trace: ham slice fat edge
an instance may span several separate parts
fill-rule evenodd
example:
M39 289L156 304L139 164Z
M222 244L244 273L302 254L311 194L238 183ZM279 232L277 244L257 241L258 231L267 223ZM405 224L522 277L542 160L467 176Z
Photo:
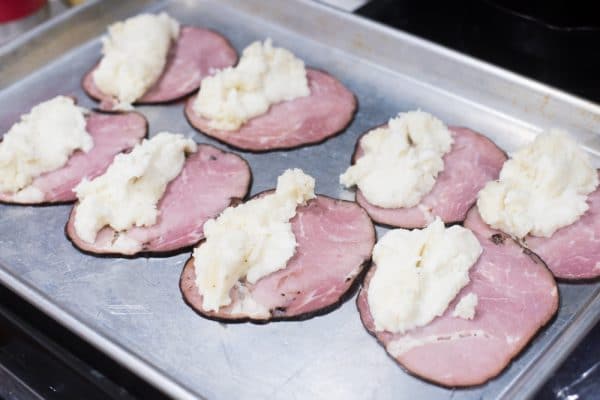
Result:
M362 323L369 333L373 335L395 361L410 373L435 384L450 387L462 387L482 384L496 376L511 362L544 325L549 322L558 309L559 299L558 289L554 278L542 260L529 250L522 247L507 235L492 229L483 222L475 206L468 213L464 226L474 232L483 249L482 255L470 270L470 283L465 286L450 304L443 315L424 326L413 329L402 334L376 330L367 299L370 279L378 266L373 265L365 279L356 301ZM474 318L469 320L452 316L453 310L462 297L472 292L479 298Z
M185 265L180 280L180 288L185 302L203 317L226 322L239 322L243 321L266 322L271 320L304 319L317 314L323 314L343 301L370 259L376 235L373 225L365 211L355 203L319 195L303 206L298 206L295 216L290 220L297 243L296 252L284 268L263 277L254 284L244 281L230 290L232 303L215 311L205 311L202 307L202 297L197 288L193 255ZM244 311L249 304L259 307L266 312L259 316Z
M76 198L73 188L85 177L91 179L103 173L112 161L115 155L132 148L148 135L148 122L142 114L136 112L106 113L90 111L86 116L86 130L93 137L94 145L88 153L78 151L72 154L66 165L54 171L48 172L35 178L30 185L44 193L44 198L41 202L31 203L15 200L14 195L7 193L0 193L0 203L8 204L35 205L61 204L74 202Z
M66 235L79 250L96 255L133 256L142 254L165 255L182 250L196 244L203 239L203 223L214 217L231 204L244 198L248 192L251 181L251 170L246 160L232 153L225 152L209 145L199 144L197 151L189 155L179 175L169 183L158 204L159 216L156 224L146 227L134 227L122 232L115 232L112 228L106 227L99 231L93 244L79 238L74 227L75 215L77 211L77 203L73 208L65 229ZM113 243L120 234L139 243L136 247L125 251L113 248Z
M335 78L323 71L307 68L307 77L311 95L272 105L266 113L248 120L240 129L233 131L222 130L211 128L209 120L202 117L194 112L193 107L195 96L187 100L185 108L185 114L188 121L195 129L210 137L237 149L254 152L263 152L275 150L291 149L307 145L318 144L343 131L352 120L357 107L357 102L354 94Z
M182 26L178 39L170 48L163 73L156 83L139 99L134 104L138 105L168 103L186 97L198 89L202 79L217 70L234 65L237 60L237 53L225 37L211 30L188 26ZM82 82L82 86L87 95L93 99L100 102L100 108L107 111L111 111L116 104L115 99L101 92L94 82L93 73L97 66L96 65L84 75Z
M410 229L424 227L438 215L446 224L461 222L466 218L467 213L476 201L478 192L489 181L497 179L503 164L507 159L506 154L489 139L482 135L467 128L459 127L449 127L454 139L451 149L443 158L444 162L444 169L437 177L432 190L423 197L417 206L406 208L382 208L369 203L358 188L356 188L356 200L369 214L376 223L392 227L398 227ZM364 134L357 140L351 161L353 165L363 153L359 143Z
M524 244L544 260L556 278L571 281L596 279L600 278L600 187L593 192L589 194L587 201L589 208L575 223L557 230L550 238L530 236L524 237ZM600 177L600 169L598 173Z

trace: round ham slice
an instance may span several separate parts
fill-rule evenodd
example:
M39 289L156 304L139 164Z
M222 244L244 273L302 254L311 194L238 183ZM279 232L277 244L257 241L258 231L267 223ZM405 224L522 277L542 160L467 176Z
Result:
M78 237L74 227L74 221L77 210L77 204L73 207L66 229L67 237L81 250L95 254L125 255L129 256L144 253L156 254L173 252L194 245L203 239L203 225L207 220L216 216L234 201L246 197L251 180L251 171L246 161L233 153L224 152L210 145L198 145L198 151L189 155L181 172L168 186L158 205L159 215L157 223L148 227L134 227L124 232L116 232L107 226L99 232L94 243L85 242ZM115 246L115 239L123 234L132 245L125 247Z
M186 96L198 89L202 79L220 69L234 65L237 60L237 54L235 50L223 36L207 29L186 26L181 28L178 40L172 45L167 58L167 62L163 73L157 82L138 100L135 104L153 104L173 101ZM110 111L116 103L115 99L103 93L96 86L93 79L93 72L97 67L97 65L84 76L82 83L83 88L88 95L95 100L101 101L100 108Z
M90 112L86 117L86 131L93 137L94 147L88 152L76 151L69 159L66 165L57 170L46 173L34 179L30 185L44 194L43 200L36 203L31 203L15 198L14 194L0 193L0 202L15 204L34 204L74 202L77 196L73 193L73 188L85 177L91 179L103 173L113 160L115 155L132 148L146 136L148 125L144 116L135 112L108 114Z
M247 282L240 283L231 290L232 303L216 312L205 312L202 307L202 296L198 293L193 256L186 264L181 275L180 286L185 301L195 310L203 316L214 319L228 321L242 320L265 321L273 319L283 319L307 317L324 312L339 303L347 292L370 258L375 239L375 233L373 225L365 211L355 203L334 199L320 195L305 206L298 207L296 216L291 220L292 228L298 244L295 255L290 259L286 267L262 278L253 285Z
M307 77L311 95L272 105L268 112L250 120L236 131L227 131L211 128L209 120L205 119L194 112L193 107L195 96L188 100L185 109L185 114L190 124L200 132L238 149L259 152L280 149L288 149L300 146L319 143L340 132L351 122L356 108L356 100L353 94L339 81L325 72L307 68Z
M589 209L578 221L557 231L549 238L529 236L525 238L525 245L536 253L545 261L555 277L568 280L592 279L600 277L600 187L588 196Z
M454 140L451 150L443 157L444 163L444 169L437 177L433 189L423 197L420 203L416 206L408 208L384 208L373 205L368 202L358 188L356 194L356 199L359 204L364 207L375 222L395 227L410 228L422 228L426 226L438 215L446 224L460 222L464 220L469 210L476 201L478 193L488 181L497 179L504 162L507 158L505 153L486 137L469 129L460 127L450 127ZM358 140L352 160L353 165L363 153Z
M470 283L464 287L442 316L435 319L427 325L401 334L384 331L376 332L367 297L370 279L377 267L373 266L367 275L357 300L357 304L363 324L368 331L375 336L393 358L410 373L437 384L450 387L461 387L481 384L498 375L552 317L558 309L559 295L554 278L539 257L522 247L503 233L491 229L482 221L475 206L467 215L465 226L473 231L483 247L483 254L470 271ZM477 293L478 303L474 320L468 320L451 316L454 308L460 299L468 293Z

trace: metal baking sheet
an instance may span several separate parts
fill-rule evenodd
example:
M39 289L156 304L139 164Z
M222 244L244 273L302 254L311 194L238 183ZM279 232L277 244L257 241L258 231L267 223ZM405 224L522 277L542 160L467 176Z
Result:
M395 364L361 325L353 299L329 314L301 322L281 322L264 325L242 324L225 325L200 318L182 302L177 282L187 254L166 258L140 258L131 260L89 257L75 250L62 234L70 207L0 207L0 280L32 303L173 397L221 399L239 398L392 399L433 398L437 399L516 398L530 396L600 317L600 283L560 284L561 304L558 315L498 378L476 388L456 390L444 389L410 376ZM347 199L353 196L338 185L338 176L347 166L357 135L403 110L418 108L432 112L450 124L468 126L488 135L509 153L546 127L561 127L577 135L600 165L599 106L403 33L310 1L171 1L143 2L138 11L164 9L184 24L204 26L225 34L239 51L253 40L269 37L302 57L308 65L327 70L339 78L357 95L360 107L352 125L342 134L318 146L260 155L239 153L249 161L254 174L253 194L273 186L284 168L299 167L316 177L318 192ZM80 77L99 57L100 43L97 37L65 53L0 92L0 130L4 133L19 115L38 102L59 94L75 94L84 106L95 106L80 90ZM182 103L138 108L149 120L151 133L166 130L186 133L198 141L225 147L195 132L183 118ZM27 68L28 55L0 56L0 63L11 63L9 70ZM88 17L83 20L99 33L104 29ZM37 61L56 57L31 50ZM106 2L115 7L126 2Z

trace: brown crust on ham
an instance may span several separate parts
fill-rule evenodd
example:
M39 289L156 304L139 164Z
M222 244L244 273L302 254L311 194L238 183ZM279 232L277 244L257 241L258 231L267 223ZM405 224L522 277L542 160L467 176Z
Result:
M92 136L94 140L94 146L87 154L80 151L73 152L66 165L57 170L46 173L34 179L31 185L38 187L45 195L45 199L40 202L30 202L16 201L8 194L0 193L0 204L31 206L48 206L66 204L70 204L76 201L76 195L71 190L85 177L92 178L102 174L110 164L115 155L128 150L148 135L148 122L143 114L136 112L107 113L100 110L90 112L86 117L87 124L86 129ZM107 127L112 124L124 126L121 124L132 118L138 119L132 124L128 125L125 131L128 135L121 135L122 131L115 129L108 130ZM109 145L113 142L117 142L112 150ZM101 158L99 165L93 163ZM77 104L76 97L68 96L73 98ZM114 138L110 138L110 134L114 134ZM141 126L137 126L138 122Z
M537 255L522 247L508 236L487 227L478 214L477 207L472 207L464 224L476 234L484 250L480 258L470 271L471 282L461 290L444 314L425 326L411 330L402 335L384 331L376 331L367 300L369 282L377 267L372 267L366 277L356 301L364 328L385 348L392 342L405 347L399 355L387 354L409 373L427 381L445 387L468 387L482 384L500 374L521 351L534 339L541 328L552 320L559 306L559 293L554 278L541 259ZM462 297L471 292L477 293L479 299L474 320L466 320L451 316L454 307Z
M186 250L203 240L203 232L202 227L205 221L218 215L223 209L245 197L250 187L252 179L251 170L246 160L236 154L223 151L211 145L198 144L198 151L189 155L180 175L170 182L158 205L160 213L157 223L149 227L135 227L123 233L129 238L136 240L139 245L135 248L126 250L113 248L112 244L119 234L106 226L98 234L95 243L87 243L79 238L74 228L74 222L77 204L72 209L65 230L66 237L81 251L90 255L111 257L170 256Z
M449 127L454 136L454 143L449 153L444 156L445 170L440 173L432 190L424 196L419 205L408 208L383 208L370 204L358 188L356 188L356 200L369 214L377 224L392 228L398 227L411 229L425 227L429 222L425 211L420 208L424 206L433 217L438 216L447 224L459 223L464 220L469 209L475 204L479 190L489 181L496 179L504 162L507 158L506 153L488 138L467 128L459 127ZM360 142L363 137L372 130L387 125L381 125L364 132L356 142L351 161L352 166L362 154ZM474 152L475 146L479 146L481 150L476 161L482 164L458 163ZM478 170L474 175L474 168ZM454 167L452 171L448 170Z
M225 37L214 31L208 29L186 26L182 26L180 36L175 44L171 46L165 68L157 83L133 104L138 105L164 104L178 101L195 92L199 87L202 79L217 70L234 65L237 61L237 52ZM82 88L91 99L101 102L100 108L111 112L115 102L113 98L102 93L94 84L92 73L98 67L99 61L82 78ZM182 78L186 78L187 82L181 83ZM176 84L177 88L170 88Z
M306 146L319 144L344 131L352 121L357 108L357 101L355 96L337 79L323 71L307 68L307 74L311 95L272 105L267 112L248 121L239 129L235 131L227 131L211 128L208 120L197 115L193 110L195 96L188 99L185 106L184 113L191 126L207 136L238 150L259 153L277 150L294 149Z
M244 283L243 291L235 288L231 290L232 304L222 308L217 312L207 312L202 309L202 299L195 282L195 272L193 255L185 264L180 280L180 288L184 301L200 315L206 318L224 322L247 322L262 323L281 320L301 320L324 314L338 307L353 294L369 260L376 233L373 225L364 210L355 203L319 195L305 206L299 207L297 214L292 220L292 226L298 242L298 250L285 268L262 278L255 284ZM340 215L344 218L355 212L360 213L353 217L353 237L340 242L338 247L331 246L326 250L331 256L337 249L341 259L337 266L330 260L325 262L319 253L323 248L307 246L309 238L301 233L316 228L332 241L336 227L326 223L328 217L334 219ZM263 306L266 311L260 315L250 315L241 311L235 312L233 307L241 305L240 294ZM320 264L306 261L312 256L326 264ZM307 226L302 222L302 218L310 218ZM311 275L310 268L322 268ZM319 221L328 226L318 226ZM311 237L312 241L318 241L317 237ZM318 243L327 244L324 239ZM303 277L307 277L307 282L302 281ZM349 258L343 261L343 255ZM323 231L331 228L331 232ZM339 273L345 274L340 278ZM259 196L269 192L262 192Z

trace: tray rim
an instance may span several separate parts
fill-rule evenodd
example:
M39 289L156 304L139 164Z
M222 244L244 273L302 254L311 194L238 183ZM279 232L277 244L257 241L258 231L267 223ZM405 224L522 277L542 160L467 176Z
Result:
M535 91L551 94L557 98L584 108L589 108L589 111L600 114L600 104L593 101L521 74L470 55L466 54L430 40L402 30L389 26L354 13L345 11L328 4L323 3L318 0L292 0L306 6L316 8L326 13L349 19L354 23L373 29L434 52L466 65L473 66L488 73L510 81L516 82ZM231 7L235 0L222 0L221 3Z

